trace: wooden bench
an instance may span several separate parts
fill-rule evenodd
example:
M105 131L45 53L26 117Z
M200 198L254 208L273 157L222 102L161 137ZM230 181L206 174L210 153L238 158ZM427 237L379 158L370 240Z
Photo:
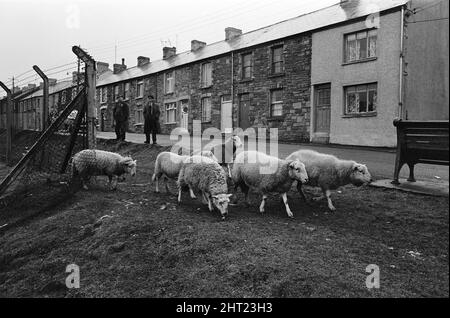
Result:
M449 121L414 121L394 120L394 125L397 129L397 150L393 184L399 184L399 173L404 164L408 165L410 172L408 181L415 182L414 171L414 166L418 163L441 165L449 165Z

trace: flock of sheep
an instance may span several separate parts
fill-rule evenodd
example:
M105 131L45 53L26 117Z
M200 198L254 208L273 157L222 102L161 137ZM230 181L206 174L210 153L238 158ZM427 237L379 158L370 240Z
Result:
M228 177L232 179L234 186L234 194L239 187L245 196L246 202L249 205L248 196L251 187L263 195L259 209L261 213L265 213L265 204L269 193L279 193L283 200L288 216L293 218L293 214L288 204L287 194L295 181L302 199L307 200L301 186L306 185L320 187L328 202L328 206L331 211L335 210L331 197L331 191L348 184L359 186L372 182L371 176L366 166L349 160L341 160L333 156L309 150L300 150L293 153L284 160L255 151L242 151L243 145L238 136L233 136L224 143L215 146L210 149L187 156L183 156L170 152L162 152L157 156L152 180L155 184L156 192L159 193L159 180L164 176L166 191L169 191L167 184L167 179L177 179L178 191L178 202L181 203L182 191L189 191L191 198L195 199L197 194L201 195L203 203L208 205L209 210L213 211L215 207L219 210L224 220L228 212L228 205L233 194L229 194L228 183ZM88 189L86 183L91 176L104 175L108 176L111 188L116 188L118 178L125 174L136 175L136 161L129 157L123 157L119 154L97 150L83 150L74 156L72 162L72 178L81 178L84 188ZM218 164L224 162L224 155L233 157L232 164ZM116 184L112 185L113 176L116 176Z

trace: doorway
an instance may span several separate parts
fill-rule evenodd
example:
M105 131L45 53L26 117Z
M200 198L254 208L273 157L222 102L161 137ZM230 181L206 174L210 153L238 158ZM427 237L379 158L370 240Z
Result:
M239 127L244 131L251 126L250 123L249 115L250 99L250 95L247 93L240 95L239 104Z
M231 95L223 95L221 98L221 128L222 132L225 132L230 129L232 130L233 129L232 116L232 106Z
M314 134L313 141L320 143L329 143L330 133L331 111L331 84L325 84L323 85L318 85L314 87Z
M188 130L189 120L189 109L188 100L182 100L180 103L181 114L180 123L180 127L185 129Z

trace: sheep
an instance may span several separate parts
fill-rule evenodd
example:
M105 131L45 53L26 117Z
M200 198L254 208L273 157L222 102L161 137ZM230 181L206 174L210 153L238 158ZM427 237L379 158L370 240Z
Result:
M224 162L228 159L233 159L237 149L242 148L243 144L239 136L232 136L223 143L218 144L213 146L209 149L219 160L219 162L222 166L227 167L228 175L231 179L231 172L230 163Z
M109 187L114 190L117 188L118 178L127 173L132 176L136 176L136 169L137 161L132 159L131 157L124 157L116 153L99 150L94 150L86 149L88 150L83 150L74 155L72 159L72 179L79 177L81 178L84 190L88 190L86 183L90 178L92 176L106 175L109 179ZM113 176L117 176L115 185L112 188L112 182Z
M331 190L335 190L344 185L352 184L358 187L371 182L372 178L366 166L350 160L341 160L334 156L310 150L300 150L293 153L286 158L288 160L299 160L304 163L309 177L308 185L321 188L324 195L327 199L328 203L328 208L332 211L336 210L331 199ZM297 183L297 188L302 198L306 201L306 197L303 191L301 183ZM324 196L312 199L319 200Z
M159 179L164 175L164 177L166 192L170 192L167 183L168 179L176 179L181 169L183 162L191 156L184 155L180 155L170 152L161 152L157 157L155 162L154 173L152 177L152 182L155 182L155 192L159 194ZM209 151L202 151L199 155L210 158L217 162L217 158Z
M177 183L179 191L178 194L178 202L181 203L181 196L183 188L189 188L191 198L196 199L194 192L201 192L203 200L203 203L207 203L210 211L213 212L213 205L218 208L222 216L222 220L225 220L225 218L228 213L228 206L231 194L228 194L228 190L226 173L220 165L212 159L201 156L193 156L185 160L180 171Z
M308 176L303 163L297 160L283 160L255 151L245 151L237 154L232 171L232 177L235 187L235 193L239 186L245 195L245 199L248 205L249 201L248 195L250 187L258 190L263 194L260 210L261 214L265 212L265 203L267 199L267 194L271 192L280 193L284 203L288 216L293 219L293 214L288 204L287 193L295 180L302 183L308 182ZM269 169L272 171L264 171L264 169Z

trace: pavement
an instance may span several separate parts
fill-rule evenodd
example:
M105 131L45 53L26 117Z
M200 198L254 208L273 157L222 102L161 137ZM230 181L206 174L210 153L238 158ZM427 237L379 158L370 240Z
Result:
M390 184L392 180L396 155L394 149L386 149L358 147L334 145L310 144L290 144L278 143L278 157L283 158L300 148L316 150L320 152L334 155L342 159L354 160L367 165L374 179L380 181L385 180L380 184L385 184L386 187L393 188L394 186ZM419 182L413 186L411 192L417 192L422 186L424 190L423 193L428 193L435 183L438 189L446 188L448 197L449 179L449 167L445 166L418 164L415 168L415 174L416 178ZM142 134L126 133L126 141L136 143L144 143L146 135ZM174 145L176 141L170 140L170 135L157 135L157 141L159 145L166 146ZM97 132L97 137L105 139L115 139L115 132ZM400 178L406 179L409 175L408 167L405 165L400 174ZM406 181L396 188L407 191L412 187L402 186ZM441 192L437 189L436 195ZM208 142L203 140L203 145Z

